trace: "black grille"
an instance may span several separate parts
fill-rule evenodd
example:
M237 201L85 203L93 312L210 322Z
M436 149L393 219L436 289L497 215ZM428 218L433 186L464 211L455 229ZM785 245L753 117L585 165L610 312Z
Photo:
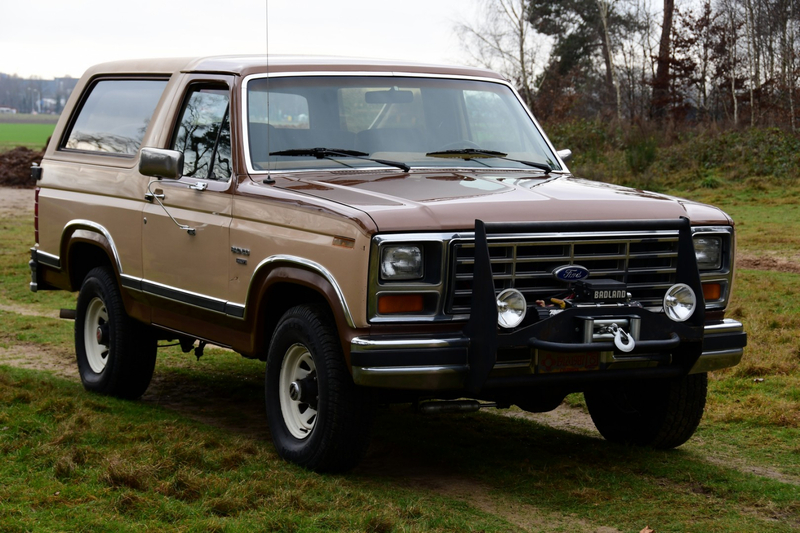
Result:
M530 303L564 294L569 285L553 277L552 271L560 266L576 264L589 269L591 279L612 279L626 283L633 300L641 302L646 307L660 306L666 289L675 283L678 251L678 233L651 236L591 237L540 240L489 240L489 249L492 270L496 292L512 287L522 292ZM448 314L467 314L470 310L474 261L474 242L457 241L451 246L450 284L447 308Z

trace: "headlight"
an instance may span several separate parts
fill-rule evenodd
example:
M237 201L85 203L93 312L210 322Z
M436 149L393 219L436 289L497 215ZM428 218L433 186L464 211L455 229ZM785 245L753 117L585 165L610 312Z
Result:
M402 245L384 246L381 252L381 267L380 265L381 277L384 280L409 280L420 279L424 276L422 252L420 246Z
M698 268L700 270L713 270L720 269L722 265L722 241L721 237L698 235L694 237L694 245Z

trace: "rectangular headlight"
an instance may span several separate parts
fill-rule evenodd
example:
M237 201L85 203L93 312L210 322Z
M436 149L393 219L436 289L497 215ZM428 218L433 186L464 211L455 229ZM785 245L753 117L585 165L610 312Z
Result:
M382 248L381 253L381 262L380 267L381 279L389 281L410 280L422 279L424 274L423 269L423 260L421 247L413 245L390 245Z
M722 265L722 238L717 236L696 235L694 238L694 244L698 268L700 270L711 270L720 269Z

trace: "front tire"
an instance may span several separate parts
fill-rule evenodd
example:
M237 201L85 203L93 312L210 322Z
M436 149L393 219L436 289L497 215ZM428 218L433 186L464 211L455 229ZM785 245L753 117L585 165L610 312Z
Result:
M315 471L339 472L351 469L361 461L368 447L373 414L368 394L353 383L345 364L336 328L326 309L319 306L302 305L292 308L281 318L270 345L265 375L265 397L269 428L277 451L282 458Z
M695 432L703 415L707 392L707 374L703 373L666 380L628 383L585 392L584 395L589 412L599 432L607 441L664 449L676 448L686 442Z
M109 268L98 267L89 272L83 282L78 296L75 325L75 342L77 363L82 383L87 390L127 399L138 399L149 385L153 373L156 357L157 342L148 327L132 319L126 314L115 276Z

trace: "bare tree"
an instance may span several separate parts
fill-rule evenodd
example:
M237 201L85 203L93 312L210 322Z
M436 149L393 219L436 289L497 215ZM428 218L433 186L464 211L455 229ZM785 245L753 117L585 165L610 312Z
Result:
M669 84L670 80L669 69L671 56L670 43L674 10L674 0L663 0L663 18L657 63L657 68L655 77L653 81L652 110L652 114L657 119L662 119L665 115L666 107L669 97Z
M758 66L757 68L758 58L758 53L756 47L754 12L751 0L744 0L745 24L747 47L749 82L750 109L751 119L751 127L755 125L755 97L754 92L755 88L759 83Z
M598 11L602 25L604 59L606 63L607 71L610 77L611 84L615 90L616 96L616 100L617 120L622 121L621 96L620 87L616 69L613 63L613 48L610 37L608 25L609 11L611 6L612 0L596 0Z
M471 22L463 21L457 24L456 31L462 41L462 45L475 61L481 65L498 71L517 84L517 88L528 105L532 105L535 91L534 82L537 71L541 39L537 39L527 19L527 0L481 0L479 4L480 22Z
M788 84L788 88L790 112L790 117L791 127L793 132L797 132L795 113L794 93L795 91L795 46L797 43L797 24L790 17L796 16L795 9L795 0L790 0L789 8L790 18L787 22L787 26L791 25L792 30L788 32L784 54L784 61L788 63Z

